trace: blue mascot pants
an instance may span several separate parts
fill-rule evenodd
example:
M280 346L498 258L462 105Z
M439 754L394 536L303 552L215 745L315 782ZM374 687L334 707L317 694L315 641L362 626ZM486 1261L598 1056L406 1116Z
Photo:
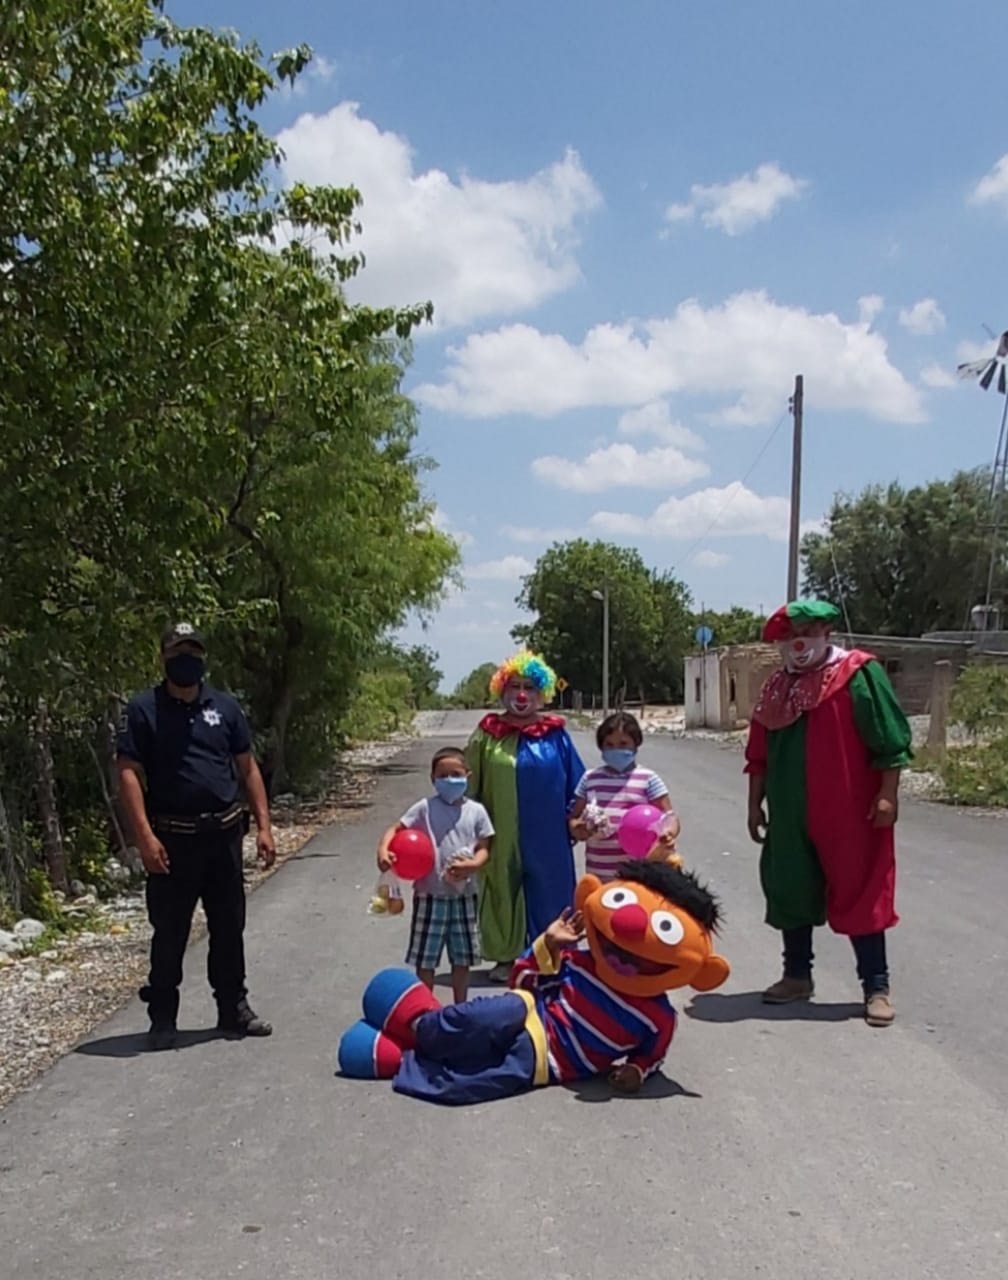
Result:
M530 1090L534 1082L535 1058L533 1042L525 1028L528 1008L518 995L506 994L499 997L483 997L428 1013L416 1025L416 1050L404 1054L401 1066L392 1083L395 1092L446 1105L464 1105L494 1100Z

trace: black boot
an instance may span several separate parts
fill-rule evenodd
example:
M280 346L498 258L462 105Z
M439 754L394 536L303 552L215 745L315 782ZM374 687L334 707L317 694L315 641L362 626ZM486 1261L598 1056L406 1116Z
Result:
M177 991L173 993L153 992L150 987L143 987L139 993L141 1000L147 1003L150 1020L150 1026L147 1036L148 1049L159 1051L172 1049L175 1045L177 1037L177 1027L176 1023L179 1004L179 995Z
M258 1017L250 1007L247 1000L243 998L234 1006L219 1006L218 1030L239 1037L251 1036L258 1037L271 1036L273 1028L269 1023Z

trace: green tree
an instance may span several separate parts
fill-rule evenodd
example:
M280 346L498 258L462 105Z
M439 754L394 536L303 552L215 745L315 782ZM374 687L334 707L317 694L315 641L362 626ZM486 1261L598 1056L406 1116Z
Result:
M242 442L237 458L224 453L219 474L205 474L205 502L224 519L214 570L223 646L237 657L227 673L247 694L258 727L266 771L278 786L303 777L332 755L359 674L373 669L383 636L402 621L407 610L431 608L458 562L458 546L433 526L421 483L429 462L412 454L416 411L399 388L409 349L375 331L412 324L420 315L352 309L322 266L295 247L278 258L264 254L247 260L246 310L263 322L234 330L236 350L222 349L216 383L228 439L237 424ZM256 608L255 626L248 626L249 609ZM297 740L293 755L288 748L292 731Z
M802 543L805 593L844 602L855 633L916 636L930 630L962 628L972 605L983 601L990 548L989 471L957 472L952 478L906 489L897 484L869 486L857 496L837 495L827 517L825 532L807 534ZM1008 535L994 570L995 603L1004 603L1008 574Z
M697 628L704 624L714 632L713 646L728 646L758 642L761 638L762 630L766 619L750 610L739 606L731 606L727 611L705 610L701 613L694 614L691 619L691 634L695 636Z
M472 671L456 685L450 696L451 705L466 709L478 709L488 707L492 701L489 689L489 683L496 670L496 663L488 662L479 666Z
M16 785L10 760L32 760L31 786L5 806L5 830L35 810L53 878L62 880L59 811L71 796L100 794L95 770L86 789L53 763L107 758L109 698L155 674L155 632L166 617L184 610L213 632L215 670L250 700L256 730L286 774L292 724L302 756L325 754L382 638L412 608L431 608L458 559L457 546L433 528L421 481L428 461L414 455L415 413L400 389L412 328L432 314L428 304L393 310L349 306L341 285L363 264L346 246L356 230L356 190L277 186L277 148L257 123L256 111L281 81L294 79L311 56L304 47L264 60L256 47L207 29L179 27L147 0L40 0L0 18L0 326L5 362L0 387L0 687L7 738L0 787Z
M637 690L640 697L659 702L678 703L682 701L684 682L684 660L694 629L690 594L684 583L668 574L652 570L649 574L651 589L657 615L657 625L651 643L650 656Z
M608 588L610 603L610 681L613 694L624 687L632 697L667 696L682 684L681 658L688 640L689 596L683 583L649 569L636 550L600 541L580 539L553 546L539 558L531 574L525 579L516 603L537 616L531 626L515 628L514 637L541 651L573 688L588 694L602 692L602 604L592 593Z
M403 673L409 681L409 690L406 701L411 710L421 710L435 708L440 702L439 689L443 676L438 666L438 655L426 645L414 645L407 648L391 642L385 642L379 647L376 658L376 668Z

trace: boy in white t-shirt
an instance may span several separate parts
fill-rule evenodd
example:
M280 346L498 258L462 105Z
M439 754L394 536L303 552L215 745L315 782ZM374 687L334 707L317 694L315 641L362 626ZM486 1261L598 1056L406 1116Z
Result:
M620 815L636 805L651 804L671 816L650 857L682 863L675 851L675 843L680 831L679 821L673 810L667 787L659 775L636 763L643 736L638 721L629 713L619 712L608 716L598 728L596 738L604 764L584 773L575 790L576 799L568 822L574 840L586 841L586 872L604 881L613 880L626 856L619 843L617 829Z
M461 750L447 746L434 754L430 773L436 794L413 805L381 836L376 859L381 872L395 869L394 856L388 848L397 831L407 827L427 832L437 852L433 872L415 883L410 940L405 962L414 965L419 979L431 990L443 950L447 947L455 1003L467 1000L470 969L481 960L478 918L479 872L487 863L494 830L485 807L465 795L470 773Z

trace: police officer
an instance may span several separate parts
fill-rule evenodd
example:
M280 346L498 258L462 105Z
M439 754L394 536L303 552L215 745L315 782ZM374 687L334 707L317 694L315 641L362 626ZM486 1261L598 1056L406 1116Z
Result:
M131 698L121 724L118 748L119 792L147 873L146 898L152 933L149 981L139 994L149 1007L151 1048L171 1048L175 1042L183 958L197 901L202 900L209 932L208 977L218 1008L218 1029L235 1035L269 1036L273 1028L254 1013L247 1000L243 938L245 919L242 848L246 822L242 791L256 821L258 858L268 868L276 859L265 786L253 755L247 720L235 699L205 683L206 642L190 623L178 623L165 630L160 643L164 682Z

